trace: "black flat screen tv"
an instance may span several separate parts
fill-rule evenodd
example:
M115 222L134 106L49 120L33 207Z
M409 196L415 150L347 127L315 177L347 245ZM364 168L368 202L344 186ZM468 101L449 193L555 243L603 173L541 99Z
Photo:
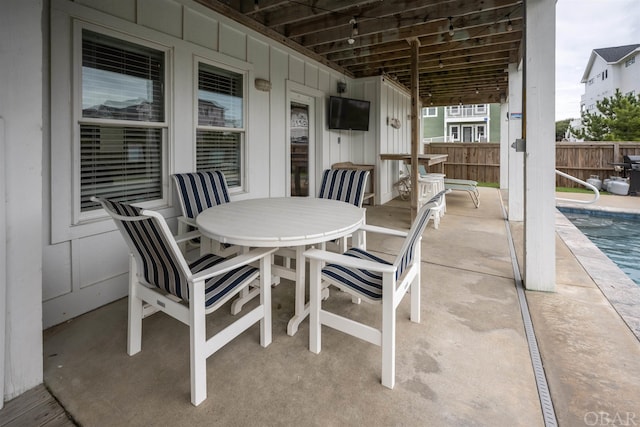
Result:
M370 102L368 101L331 96L329 100L328 123L329 129L369 131L369 118Z

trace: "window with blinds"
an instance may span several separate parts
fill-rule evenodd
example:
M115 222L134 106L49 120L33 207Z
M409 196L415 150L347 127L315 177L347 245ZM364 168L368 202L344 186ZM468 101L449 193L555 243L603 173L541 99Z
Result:
M166 135L164 85L164 52L90 31L85 29L82 33L82 114L80 121L80 212L98 209L99 205L90 201L91 195L129 202L138 202L162 199L163 148Z
M198 123L196 133L196 170L204 170L215 169L223 172L229 187L242 186L241 178L242 152L244 133L244 118L243 75L202 63L198 64Z

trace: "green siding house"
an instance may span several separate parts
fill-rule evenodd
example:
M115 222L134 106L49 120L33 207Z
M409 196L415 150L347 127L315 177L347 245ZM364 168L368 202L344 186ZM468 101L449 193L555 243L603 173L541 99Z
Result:
M500 104L475 104L473 105L461 105L441 107L427 107L422 109L423 142L500 142Z

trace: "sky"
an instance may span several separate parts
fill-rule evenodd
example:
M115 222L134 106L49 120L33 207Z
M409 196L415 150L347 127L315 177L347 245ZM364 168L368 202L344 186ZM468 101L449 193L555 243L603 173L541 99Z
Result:
M580 83L593 49L634 44L640 44L640 0L557 0L556 13L556 120L580 117L580 100L584 90L584 84Z

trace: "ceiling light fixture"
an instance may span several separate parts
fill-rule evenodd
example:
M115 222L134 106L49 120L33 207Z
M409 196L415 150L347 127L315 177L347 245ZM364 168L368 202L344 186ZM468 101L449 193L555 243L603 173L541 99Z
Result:
M477 94L479 94L479 90L478 87L476 87L475 92Z
M455 33L453 24L452 23L452 17L449 17L449 34L450 36L454 36Z
M356 20L354 16L349 22L352 26L351 36L347 41L350 45L354 44L355 40L355 38L358 34L358 25Z
M444 66L444 64L440 57L439 58L439 62L438 64L439 68L443 68Z
M509 19L507 25L507 31L509 31L509 32L513 30L513 26L511 21L509 17Z
M254 11L258 11L259 9L259 0L254 0Z

